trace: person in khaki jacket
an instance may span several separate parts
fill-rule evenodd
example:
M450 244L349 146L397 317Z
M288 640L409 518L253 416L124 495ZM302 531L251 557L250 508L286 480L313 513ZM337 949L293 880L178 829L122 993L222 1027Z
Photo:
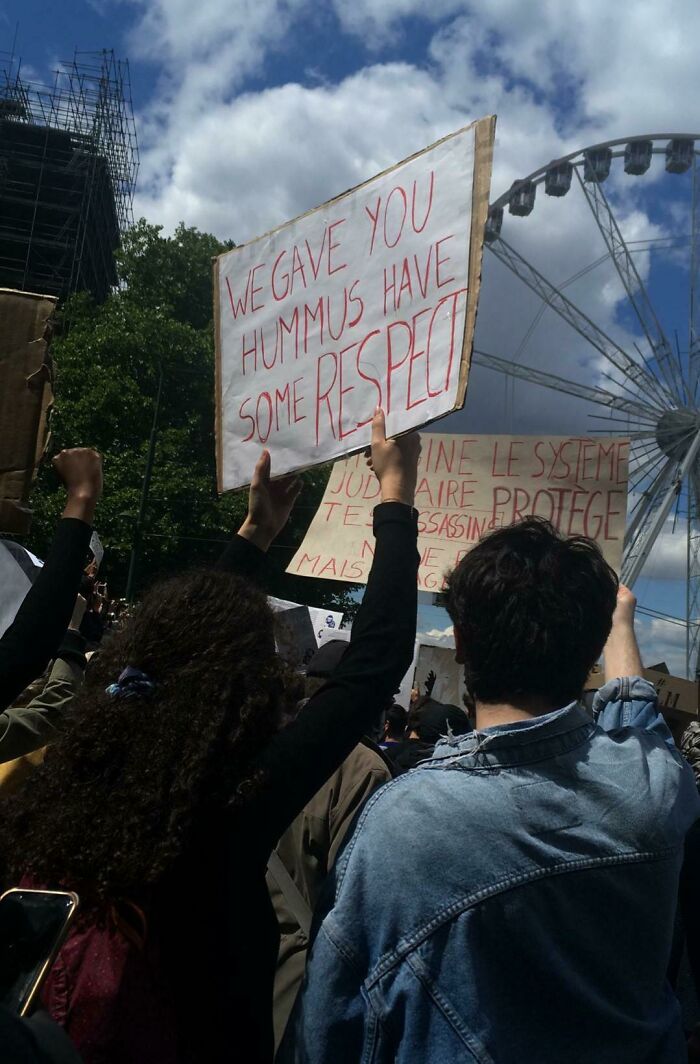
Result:
M12 706L0 713L0 795L4 796L16 787L32 769L43 761L47 745L54 740L61 727L75 695L82 685L86 666L85 641L79 631L80 622L85 610L85 598L78 596L71 623L56 656L47 673L31 684Z
M281 838L268 866L267 884L280 928L280 945L274 986L273 1019L276 1051L279 1046L303 980L312 914L324 883L360 810L375 791L393 778L392 768L379 749L368 739L357 745L341 765L307 805ZM331 641L323 646L309 663L307 671L307 698L321 685L341 658L348 644L340 641Z

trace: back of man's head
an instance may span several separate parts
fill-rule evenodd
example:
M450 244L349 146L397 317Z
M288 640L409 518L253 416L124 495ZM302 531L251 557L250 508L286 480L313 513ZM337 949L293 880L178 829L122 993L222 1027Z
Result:
M467 688L477 701L488 703L515 702L536 698L561 707L579 697L592 664L597 660L607 639L616 602L618 579L593 540L579 536L564 538L547 521L532 517L487 535L457 566L448 578L448 610L459 635Z

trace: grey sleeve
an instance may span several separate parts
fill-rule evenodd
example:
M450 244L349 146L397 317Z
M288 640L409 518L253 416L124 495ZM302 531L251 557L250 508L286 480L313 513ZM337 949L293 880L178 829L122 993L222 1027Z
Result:
M84 676L83 669L75 661L57 658L54 662L43 690L25 707L8 709L0 713L0 764L30 753L54 740L73 699L83 682Z

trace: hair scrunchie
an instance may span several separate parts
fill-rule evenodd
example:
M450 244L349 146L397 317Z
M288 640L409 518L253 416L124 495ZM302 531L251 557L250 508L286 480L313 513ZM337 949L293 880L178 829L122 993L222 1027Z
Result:
M114 697L129 698L139 696L150 696L155 690L157 685L148 675L140 670L127 666L122 672L116 682L111 684L105 689L107 693Z

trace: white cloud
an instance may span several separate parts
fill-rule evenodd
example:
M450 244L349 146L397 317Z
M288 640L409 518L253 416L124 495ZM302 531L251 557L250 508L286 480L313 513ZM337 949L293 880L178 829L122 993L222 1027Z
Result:
M181 137L171 179L165 187L156 186L155 195L146 188L137 203L137 208L160 218L169 229L188 211L188 221L243 242L370 176L458 125L466 117L445 101L438 101L432 77L405 64L396 63L366 68L335 86L318 85L308 88L294 83L242 96L212 108ZM413 121L399 122L399 112L417 115Z
M417 633L418 640L435 645L443 646L454 649L454 631L451 624L444 628L434 627Z
M157 98L141 115L143 162L136 210L170 230L181 220L242 242L334 196L469 120L493 111L499 115L492 187L494 196L547 160L607 138L649 131L691 131L696 123L697 49L700 9L692 0L670 0L660 18L657 0L615 5L606 0L542 0L536 11L521 0L489 0L488 4L435 0L427 10L421 0L338 0L323 13L335 12L343 29L364 45L368 63L334 82L312 49L305 60L315 71L306 84L292 82L252 91L250 77L261 76L270 58L284 49L312 8L307 0L199 0L137 0L143 16L131 39L141 55L162 60L163 74ZM476 346L585 383L608 383L599 375L611 366L549 309L540 319L524 351L518 346L541 308L539 300L486 252ZM589 408L580 401L520 382L513 386L486 370L474 369L465 411L442 423L446 431L571 433L606 425L588 419ZM503 235L557 283L596 261L605 249L577 183L564 200L546 197L540 187L533 216L522 220L506 215ZM667 178L658 159L645 179L625 178L618 163L605 188L628 240L637 240L687 230L687 212L668 202L650 218L649 190L677 180L679 204L685 179ZM567 287L566 294L624 347L631 338L619 316L623 288L608 261ZM374 62L377 42L399 57L406 16L420 16L426 36L425 62ZM683 536L661 538L646 570L649 578L682 580ZM646 251L635 258L641 277L648 278L652 256Z
M674 623L638 614L636 619L635 626L643 661L646 667L665 662L671 674L676 676L685 677L686 673L685 654L685 643L686 637L685 628Z

